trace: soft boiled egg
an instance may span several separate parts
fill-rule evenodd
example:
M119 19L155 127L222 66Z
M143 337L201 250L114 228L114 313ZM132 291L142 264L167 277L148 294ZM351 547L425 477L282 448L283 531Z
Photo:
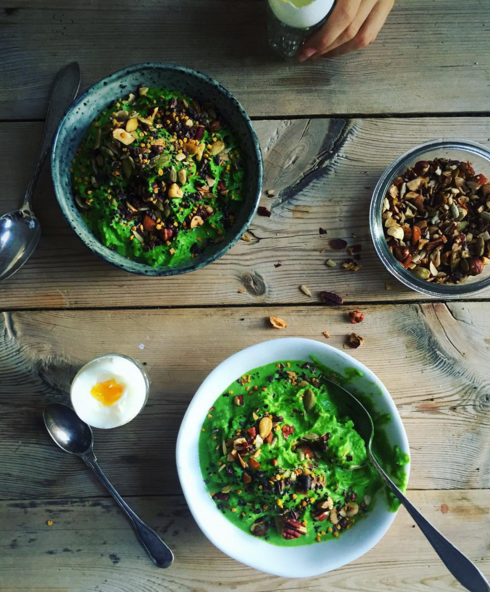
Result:
M134 419L145 405L148 396L149 386L147 375L138 363L125 356L114 354L108 354L93 360L81 368L73 380L71 387L71 400L75 411L80 418L93 427L105 429L114 428L125 424Z

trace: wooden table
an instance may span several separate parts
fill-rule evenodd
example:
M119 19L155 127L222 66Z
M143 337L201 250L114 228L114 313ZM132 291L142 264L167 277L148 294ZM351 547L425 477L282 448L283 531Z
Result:
M81 63L84 87L130 63L161 60L192 66L217 78L238 96L252 117L265 155L265 190L275 190L275 197L262 196L262 204L272 209L272 218L255 217L250 228L251 242L241 242L216 263L199 272L175 278L151 279L128 275L93 256L67 227L56 204L48 169L39 183L35 208L44 229L40 245L30 262L0 288L0 591L5 592L104 592L317 590L379 592L460 589L403 509L384 540L363 558L333 573L304 581L275 578L242 566L215 549L199 531L183 500L175 469L174 450L179 423L193 394L204 377L229 354L256 342L280 336L301 336L324 341L323 330L331 333L330 344L341 349L351 328L344 314L355 307L367 315L359 330L366 343L351 354L370 367L388 387L404 420L411 446L412 466L409 494L414 503L490 577L490 365L490 291L459 303L429 302L395 282L378 261L370 241L367 213L372 190L383 169L397 156L420 141L442 136L463 137L490 146L490 3L486 0L399 0L377 42L368 49L341 59L302 65L280 62L266 47L264 0L44 0L0 0L0 212L18 207L38 150L49 88L56 70L75 59ZM122 495L167 541L177 555L175 565L165 572L152 567L118 508L79 460L60 453L42 427L41 411L49 401L66 401L70 380L79 366L100 353L115 350L141 359L152 378L152 394L143 415L126 427L96 435L98 460ZM328 257L340 261L344 256L328 249L332 236L362 244L362 269L357 273L324 266ZM345 307L327 308L318 301L318 291L327 289L343 295ZM272 314L285 318L290 326L281 334L265 321ZM310 288L311 299L299 290L301 283Z

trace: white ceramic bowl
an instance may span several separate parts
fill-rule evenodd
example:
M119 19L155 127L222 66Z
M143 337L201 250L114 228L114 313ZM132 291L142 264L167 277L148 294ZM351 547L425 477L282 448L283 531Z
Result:
M410 453L407 437L397 409L386 388L370 370L349 355L330 346L312 340L297 338L286 338L263 342L236 353L224 361L205 379L192 400L182 422L178 437L176 450L178 474L187 503L199 527L212 543L229 556L253 568L275 575L294 578L315 576L340 567L358 558L374 547L387 531L396 515L387 508L384 492L377 492L377 502L365 518L337 539L309 545L289 548L270 544L238 529L220 513L205 487L199 464L198 445L202 424L209 409L221 393L237 378L255 368L269 363L286 360L310 361L311 353L336 373L343 374L346 368L355 368L363 372L363 376L354 379L346 388L354 393L356 389L367 394L373 393L372 408L379 412L391 414L392 420L385 430L391 446L399 445L403 452Z

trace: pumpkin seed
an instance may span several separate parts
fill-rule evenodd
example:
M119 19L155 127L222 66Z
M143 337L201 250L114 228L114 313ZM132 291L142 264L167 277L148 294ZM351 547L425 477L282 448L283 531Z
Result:
M173 167L171 167L169 176L172 183L175 183L177 180L177 172L175 168Z
M453 218L457 219L459 217L460 213L460 211L456 204L453 203L450 208L451 209L451 213L453 217Z
M79 208L85 211L89 210L91 208L90 207L79 195L75 195L75 200Z
M164 211L165 217L169 217L171 215L172 211L171 207L170 206L169 202L165 202L164 205Z
M98 174L98 169L97 165L96 160L94 157L92 160L92 168L95 174Z
M311 441L318 441L320 438L321 437L317 434L312 433L308 433L303 436L303 439Z
M101 128L98 128L95 142L94 147L95 150L99 149L101 140L101 135L102 131Z
M463 273L467 273L469 270L469 264L466 258L462 258L459 263L459 265Z
M106 155L109 159L113 160L115 158L115 154L109 148L105 146L102 146L100 149L102 153Z
M485 242L482 236L478 236L476 240L476 255L479 257L483 256L485 249Z
M162 168L168 166L171 160L171 158L170 154L164 153L154 158L151 162L151 166L155 168Z
M134 161L131 156L128 156L122 159L122 166L124 175L126 178L130 178L132 174L135 167Z
M110 141L108 144L109 147L112 152L116 155L120 154L121 151L119 146L117 142L114 140L110 140Z
M425 280L429 278L431 274L429 270L425 268L420 266L417 266L411 270L413 274L414 275L420 279L425 279Z
M95 177L93 176L92 175L90 179L92 187L97 188L99 188L99 185Z
M303 402L306 411L309 412L311 411L315 404L315 396L314 392L310 389L306 389L304 393Z

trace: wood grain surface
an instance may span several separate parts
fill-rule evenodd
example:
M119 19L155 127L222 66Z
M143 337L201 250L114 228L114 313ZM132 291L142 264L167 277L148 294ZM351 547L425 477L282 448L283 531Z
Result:
M269 338L300 336L315 339L342 349L347 336L354 328L345 316L349 308L326 308L288 307L280 308L185 309L150 311L61 311L5 313L2 318L0 360L1 387L0 396L0 475L0 499L24 499L88 497L100 495L100 488L79 459L61 453L45 432L41 416L43 407L50 401L67 402L70 381L80 366L95 356L114 350L144 361L152 383L150 399L142 414L128 425L113 431L96 430L96 450L99 461L123 495L159 495L180 493L174 458L177 431L190 399L208 373L233 352ZM412 489L481 489L490 487L490 395L490 368L483 362L490 353L490 303L445 304L364 306L365 321L354 329L367 340L360 349L347 351L374 371L391 392L407 430L413 462L410 483ZM271 313L289 322L288 330L277 331L267 322ZM321 333L326 330L332 335L327 341Z
M185 592L189 591L212 592L217 590L241 592L300 591L361 592L415 592L463 590L450 575L404 509L400 510L394 524L380 543L367 554L347 566L323 576L303 580L278 578L247 568L224 555L207 541L192 518L181 495L161 497L131 497L130 502L135 511L162 535L175 553L176 561L169 570L159 570L153 566L140 547L131 529L112 499L96 497L87 499L0 502L0 570L1 592ZM490 575L490 552L487 539L474 534L487 532L490 527L490 499L487 491L414 491L409 495L414 503L436 527L461 547L486 575ZM329 543L323 543L327 553Z
M237 95L252 116L324 115L351 114L489 112L488 87L490 76L490 35L487 0L399 0L375 44L364 50L343 58L302 65L282 61L267 46L265 1L237 0L114 0L109 2L102 0L51 0L40 3L33 0L0 0L0 119L44 118L50 85L56 71L68 62L78 60L82 67L84 87L127 65L147 61L164 61L192 67L214 76Z
M420 296L401 285L385 270L374 251L369 231L368 212L372 192L382 172L395 158L422 141L450 135L469 139L490 147L490 117L401 119L322 119L257 121L255 125L262 145L265 161L264 189L276 191L273 199L263 195L261 204L272 209L272 218L256 216L250 227L251 242L241 241L221 259L201 271L171 278L145 278L126 273L99 259L86 248L66 224L57 204L47 169L40 180L34 208L41 221L43 232L39 248L24 268L0 286L1 309L171 306L280 303L318 304L318 290L335 291L349 302L417 300ZM4 181L0 197L0 211L8 211L19 206L34 162L41 131L41 123L2 123L0 127L0 159ZM356 273L342 269L341 264L349 254L329 249L329 238L340 238L362 246L362 269ZM316 296L309 298L298 289L305 283ZM339 263L336 268L325 267L327 257ZM319 235L319 227L327 229L328 235ZM488 289L476 298L489 298Z

